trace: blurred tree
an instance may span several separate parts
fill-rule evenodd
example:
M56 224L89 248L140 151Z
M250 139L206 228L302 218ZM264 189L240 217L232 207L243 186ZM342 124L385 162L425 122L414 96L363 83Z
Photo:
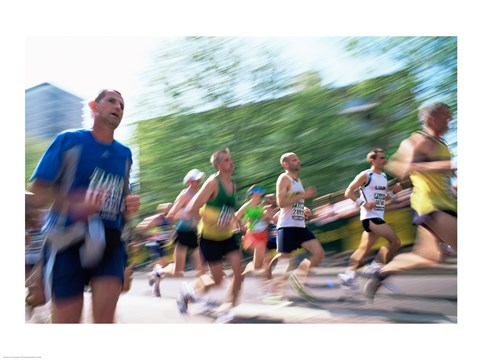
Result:
M278 60L281 55L261 39L247 41L240 37L185 37L183 38L173 38L164 46L156 52L152 68L145 73L145 77L148 81L149 90L142 103L142 107L149 109L151 114L173 113L181 114L235 105L243 103L273 98L283 95L288 88L289 82L284 62ZM162 103L159 99L166 99Z
M366 54L388 57L398 62L399 66L415 76L419 84L413 89L420 102L426 102L432 99L439 99L450 104L456 112L457 102L457 37L423 37L357 37L345 39L346 49L357 56L361 57Z
M27 188L29 180L39 161L44 152L47 148L51 141L51 139L42 138L34 137L26 137L25 140L25 188Z
M434 101L442 101L450 105L454 115L453 120L450 124L450 130L445 136L454 154L457 154L457 119L456 115L457 109L457 36L437 37L418 36L416 37L361 37L347 38L343 40L346 49L359 58L367 54L382 57L387 57L397 62L399 67L414 75L418 85L413 88L416 99L423 105Z
M137 125L135 140L139 147L140 175L140 193L142 197L142 212L153 212L159 202L171 201L183 186L181 181L190 168L198 168L208 174L215 173L209 162L210 153L222 147L229 147L232 152L236 168L234 175L239 191L239 200L243 202L245 189L254 183L259 183L270 192L274 192L276 179L283 170L279 162L280 154L291 151L296 152L303 163L301 177L306 185L316 185L319 195L345 188L357 172L368 166L364 157L372 147L381 146L389 149L390 142L397 139L399 128L407 132L417 127L416 104L412 90L415 83L406 71L380 77L339 89L312 84L300 91L278 98L226 107L220 107L197 113L171 115L140 121Z

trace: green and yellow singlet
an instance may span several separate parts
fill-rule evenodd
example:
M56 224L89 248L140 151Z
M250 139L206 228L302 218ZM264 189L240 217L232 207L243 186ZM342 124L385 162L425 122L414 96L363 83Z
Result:
M215 178L218 184L219 190L217 195L214 200L205 202L206 203L200 210L201 219L198 228L199 234L206 239L220 241L228 239L233 236L234 225L232 222L232 218L235 211L236 201L236 195L235 188L231 196L226 193L221 181L217 176Z

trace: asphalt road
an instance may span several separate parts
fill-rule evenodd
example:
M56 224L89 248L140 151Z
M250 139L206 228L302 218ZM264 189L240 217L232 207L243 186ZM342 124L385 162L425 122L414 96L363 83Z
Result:
M418 270L388 278L395 290L380 289L373 302L366 300L361 291L353 292L343 289L340 285L337 274L344 270L344 261L331 262L325 266L319 266L309 278L306 285L308 290L318 299L314 304L301 297L287 282L284 288L284 295L288 301L273 302L271 298L264 299L260 277L247 277L242 285L241 300L235 311L235 318L229 323L258 324L323 324L327 323L348 324L457 324L457 274L456 257L436 269L426 270ZM195 280L193 272L187 272L184 278L163 278L161 282L161 297L154 297L147 280L147 271L135 271L132 289L127 293L121 295L117 309L117 324L172 324L215 323L217 317L201 312L204 308L199 302L189 306L189 316L182 315L177 311L176 300L182 282ZM31 317L26 319L27 323L48 323L48 305L35 310ZM209 300L221 304L230 281L228 269L224 287L215 289L208 293ZM91 323L90 306L90 292L85 292L85 307L83 323ZM362 289L365 278L359 278Z

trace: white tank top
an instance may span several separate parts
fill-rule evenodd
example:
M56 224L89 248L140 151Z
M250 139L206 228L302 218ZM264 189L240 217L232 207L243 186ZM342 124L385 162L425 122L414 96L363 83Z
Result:
M284 208L280 208L279 216L277 224L277 228L288 227L298 227L305 228L304 202L304 200L299 200L292 206ZM291 178L290 176L286 175L290 180L292 185L289 194L294 194L300 192L304 192L304 189L302 183Z
M379 218L384 219L384 215L386 195L388 186L386 173L377 174L370 170L367 170L368 179L366 183L360 187L360 195L364 201L371 202L375 202L376 206L372 209L367 210L364 206L361 206L360 211L360 220L368 219L373 218Z

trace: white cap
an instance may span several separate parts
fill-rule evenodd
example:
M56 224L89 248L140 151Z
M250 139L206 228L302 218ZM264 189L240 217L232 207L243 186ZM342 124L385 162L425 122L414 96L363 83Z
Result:
M196 169L191 169L184 178L183 183L186 184L191 180L200 180L204 175L204 173Z

